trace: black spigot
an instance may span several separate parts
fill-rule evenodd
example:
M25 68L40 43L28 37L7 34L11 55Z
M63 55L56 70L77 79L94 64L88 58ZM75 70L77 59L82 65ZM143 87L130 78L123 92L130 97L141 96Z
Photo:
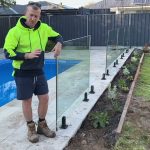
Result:
M65 129L69 126L66 124L66 116L63 116L62 119L62 124L61 128L64 129Z
M86 102L90 101L89 100L87 96L87 92L85 92L83 101Z
M107 68L106 75L109 76L109 74L110 76L109 71Z
M122 54L120 59L123 59L123 55Z
M101 81L102 80L106 80L105 73L103 73Z
M115 63L116 63L117 66L118 64L118 58Z
M113 67L116 67L116 64L115 61Z
M90 93L89 91L90 94L94 94L95 93L93 84L91 87Z

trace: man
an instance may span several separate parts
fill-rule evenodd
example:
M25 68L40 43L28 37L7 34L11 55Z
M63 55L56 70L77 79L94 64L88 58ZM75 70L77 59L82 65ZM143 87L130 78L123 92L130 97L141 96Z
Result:
M47 125L45 118L47 113L48 105L48 87L47 82L45 78L43 70L44 60L44 53L45 49L48 39L53 40L56 44L53 50L54 52L54 56L57 57L60 53L62 46L62 38L59 33L56 32L50 27L46 24L40 21L41 8L39 3L33 2L28 4L26 9L25 16L22 16L18 21L15 27L9 30L5 40L4 49L5 54L6 58L13 59L13 65L14 71L13 73L15 80L17 88L17 99L22 101L22 107L24 116L27 123L28 131L28 140L34 143L39 141L39 137L38 134L42 134L46 136L51 138L55 137L55 132L50 130ZM36 129L35 124L32 118L32 96L33 94L37 95L39 100L38 111L39 118L38 123L37 132Z

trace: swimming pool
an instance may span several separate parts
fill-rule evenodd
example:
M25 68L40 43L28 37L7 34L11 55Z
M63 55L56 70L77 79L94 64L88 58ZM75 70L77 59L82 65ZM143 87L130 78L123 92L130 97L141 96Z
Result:
M12 62L13 61L9 60L5 59L7 60L0 60L0 107L11 101L16 98L16 87L15 82L12 76L12 73L13 69L11 64ZM49 60L45 60L44 70L46 77L47 80L51 79L52 77L56 76L56 60L51 59ZM62 72L77 64L81 61L78 60L59 60L59 73L63 73Z

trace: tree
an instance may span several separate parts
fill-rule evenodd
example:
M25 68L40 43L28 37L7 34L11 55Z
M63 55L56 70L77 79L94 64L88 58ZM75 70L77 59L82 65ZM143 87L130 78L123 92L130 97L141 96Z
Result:
M0 0L0 6L8 7L16 4L16 1L14 0Z

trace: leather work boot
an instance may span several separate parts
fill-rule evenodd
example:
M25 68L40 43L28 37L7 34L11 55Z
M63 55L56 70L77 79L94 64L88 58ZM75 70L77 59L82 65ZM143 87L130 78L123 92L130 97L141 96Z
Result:
M38 122L37 132L38 134L42 134L46 136L46 137L53 138L56 136L55 132L49 129L45 120L44 121Z
M36 130L35 123L33 122L29 124L27 124L28 130L28 140L33 143L35 143L39 141L39 137L37 133L36 134Z

